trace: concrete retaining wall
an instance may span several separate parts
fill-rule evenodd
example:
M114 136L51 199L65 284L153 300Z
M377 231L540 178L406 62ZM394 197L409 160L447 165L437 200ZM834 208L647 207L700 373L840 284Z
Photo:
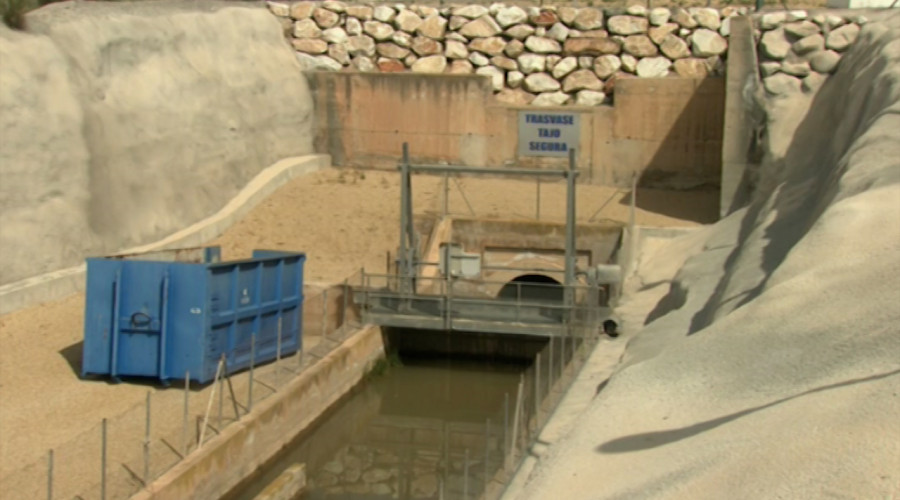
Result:
M413 161L496 166L511 165L560 168L568 165L565 158L527 158L517 156L519 111L533 108L501 105L493 98L490 83L480 76L313 72L308 74L316 103L316 149L332 156L335 165L358 167L395 168L403 142L409 142ZM643 186L684 188L707 184L718 185L720 176L724 98L724 79L635 79L619 81L615 106L564 108L580 115L581 133L577 162L583 181L627 187L635 174Z
M232 489L285 446L299 433L313 423L315 419L361 381L376 360L384 356L384 346L380 328L366 327L302 373L278 394L255 406L252 412L240 421L231 425L199 451L193 453L133 498L137 500L152 499L219 498Z

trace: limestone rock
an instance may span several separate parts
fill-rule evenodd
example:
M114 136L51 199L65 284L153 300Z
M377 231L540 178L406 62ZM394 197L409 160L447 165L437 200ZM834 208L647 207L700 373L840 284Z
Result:
M551 70L562 60L562 56L554 54L551 54L546 56L547 66L547 70Z
M623 45L623 50L627 53L639 58L644 57L650 57L658 55L658 50L656 45L652 42L648 36L644 35L633 35L627 37Z
M654 26L648 29L648 35L654 43L661 45L668 35L676 33L679 28L676 23L667 23L660 26Z
M674 70L677 75L684 78L694 78L696 79L705 78L709 73L706 61L702 59L690 58L679 59L674 62L673 67Z
M635 78L635 76L624 71L620 71L615 74L604 82L604 87L603 92L609 95L613 95L617 81L630 78Z
M526 53L517 58L517 62L519 66L520 71L527 75L544 71L546 67L546 57L542 55Z
M296 20L301 20L310 18L313 12L317 7L315 2L302 1L293 3L290 8L290 17Z
M560 87L560 83L549 74L541 72L542 73L534 73L527 76L526 77L523 83L523 88L528 91L533 93L550 92L558 90Z
M800 20L804 20L808 18L808 12L805 10L792 10L787 13L786 21L791 22Z
M505 89L496 95L496 99L500 102L513 106L523 106L531 104L536 99L534 95L520 88L515 88L513 89Z
M778 96L779 95L787 95L799 92L800 90L801 84L800 80L792 76L782 73L778 73L763 79L763 84L766 91L770 94Z
M286 3L279 2L267 1L266 3L268 8L273 15L280 17L290 17L290 5Z
M761 76L764 78L775 74L780 71L781 67L781 63L776 61L766 61L761 63L759 67Z
M564 42L568 38L570 31L563 23L559 22L552 26L548 31L547 29L546 37L553 39L559 42Z
M806 76L811 72L809 63L805 61L784 61L781 66L781 72L793 76L799 77L801 78Z
M340 16L338 13L322 8L314 10L312 17L320 28L327 29L336 26L340 20Z
M477 38L472 40L468 45L468 49L472 51L477 51L492 56L502 54L506 44L503 38L499 37L488 37L484 38Z
M507 85L511 88L517 88L521 85L524 80L525 76L522 72L515 70L507 72L506 79Z
M578 10L573 22L574 27L580 30L587 30L602 29L604 26L604 20L603 11L600 9L590 7L586 7Z
M290 41L296 51L311 54L324 54L328 48L328 43L321 39L305 38L297 38Z
M391 37L391 41L399 46L408 48L411 47L413 37L411 34L401 31L395 31Z
M419 34L437 40L441 39L445 36L447 21L445 18L438 16L432 16L425 19L415 31Z
M447 66L447 59L442 55L430 55L432 56L423 57L417 60L412 64L411 69L413 72L426 73L443 73Z
M606 96L604 92L593 90L583 90L576 93L575 104L581 106L597 106L602 104L605 100Z
M605 80L620 70L622 63L619 57L615 55L604 55L597 57L594 61L594 71L598 77Z
M490 59L485 55L481 53L477 52L473 52L469 54L467 59L475 66L481 67L490 64Z
M831 50L823 50L812 55L809 62L812 70L821 73L830 73L834 71L840 61L841 56L838 52Z
M513 71L518 69L518 64L515 60L501 55L497 55L490 59L490 64L499 68L503 70L509 71Z
M321 36L322 31L312 19L304 19L294 23L293 32L293 36L297 38L316 38Z
M373 15L373 7L366 5L351 5L347 6L345 11L347 16L355 18L362 20L368 20L372 19Z
M373 15L374 19L382 22L389 23L393 21L397 14L395 10L389 6L385 5L376 5L373 10Z
M456 32L450 32L445 35L444 39L447 40L454 40L459 41L464 43L468 43L469 39L463 36Z
M344 29L339 27L325 29L321 34L321 38L327 42L333 44L342 44L347 41L348 37L347 33Z
M424 21L416 14L410 10L401 10L396 16L393 21L394 26L398 29L406 32L413 33Z
M718 31L720 35L726 38L730 36L731 22L732 17L727 17L722 19L721 25Z
M792 45L792 50L795 54L802 55L813 52L823 50L825 45L825 38L820 34L814 34L801 39L796 42Z
M424 19L429 17L436 16L440 16L440 10L434 7L420 4L416 4L411 7L418 15Z
M657 78L666 76L673 63L664 57L648 57L640 60L636 66L636 73L639 77L648 78Z
M559 21L558 17L555 12L549 9L539 9L536 8L529 10L529 21L536 26L541 27L547 27L552 25Z
M328 56L324 55L313 56L298 52L296 54L297 58L304 70L315 71L338 71L342 69L343 65Z
M357 70L361 72L374 72L376 68L375 64L369 56L360 56L354 57L351 61L351 65Z
M721 25L721 20L719 11L712 8L697 8L690 11L693 17L696 21L699 27L715 31L719 29Z
M384 42L376 45L376 50L377 54L386 57L396 59L402 59L409 55L410 51L408 48L401 47L391 42Z
M467 60L455 60L451 63L447 72L451 74L471 74L473 71L473 66L471 62Z
M455 7L451 10L452 15L464 17L471 19L477 19L490 13L487 8L481 5L472 5L468 5Z
M459 29L459 33L468 38L487 37L494 36L500 33L501 29L494 19L489 16L483 16L467 23Z
M670 59L674 60L691 57L691 51L686 42L681 38L671 34L670 34L665 37L660 45L660 49L664 55Z
M377 21L366 21L363 25L363 29L364 33L370 36L377 41L383 41L390 40L395 30L388 24Z
M579 56L577 59L579 67L585 69L589 69L593 68L594 57L590 56Z
M803 21L788 23L783 26L785 33L794 38L799 39L820 33L820 27L813 22L807 20Z
M571 97L567 94L558 90L557 92L548 92L538 95L531 103L532 106L561 106L570 101Z
M322 8L337 13L342 13L346 11L347 6L342 2L335 0L325 0L321 5Z
M779 28L764 33L759 44L760 52L765 56L771 59L778 60L784 59L789 53L791 48L791 44L786 38L783 29Z
M348 53L352 56L362 55L371 56L375 55L375 44L374 39L366 35L350 36L346 44Z
M647 17L648 13L647 9L644 5L638 4L631 4L626 7L626 13L629 15L641 17Z
M445 43L445 49L444 54L447 58L456 60L457 59L466 59L469 55L468 49L464 43L453 40L447 40Z
M525 45L526 49L534 53L541 54L557 53L561 52L561 45L555 40L549 38L534 36L530 36L525 41Z
M609 36L608 31L600 29L602 30L594 30L584 31L570 30L570 37L575 38L608 38Z
M535 30L532 26L525 24L519 24L507 29L504 34L508 37L517 40L523 40L534 34Z
M526 22L528 18L527 13L521 8L517 6L511 6L509 7L504 7L498 11L495 17L496 22L503 28L507 28L511 26Z
M826 38L826 48L840 52L846 50L857 38L860 30L859 26L852 24L847 24L836 29L830 32Z
M416 36L413 40L410 48L419 56L433 55L442 54L443 50L443 47L441 43L433 39L422 36Z
M551 73L554 78L561 79L575 70L578 66L578 60L574 57L570 56L562 59L552 67Z
M349 36L354 36L359 35L363 33L362 24L360 20L355 18L347 18L344 26L346 31Z
M610 54L619 54L621 51L621 44L613 39L607 38L569 38L564 45L564 54L580 56L581 55L589 55L596 56Z
M827 76L819 73L811 73L803 79L801 85L801 90L805 93L809 94L814 93L819 90L824 83L827 79Z
M692 29L696 28L698 25L697 21L694 18L688 11L682 8L676 8L673 12L672 17L672 21L678 24L681 28Z
M603 82L592 71L585 69L579 69L566 76L562 83L562 91L570 93L582 90L602 90L603 86Z
M705 57L716 56L725 53L728 47L727 42L724 38L715 31L707 29L696 29L691 36L691 46L693 54L698 57Z
M503 88L505 79L505 73L504 71L493 66L484 66L475 70L475 74L486 76L490 78L493 90L498 93Z
M621 15L611 17L608 21L607 27L610 33L621 35L629 35L645 33L648 32L649 24L647 19L633 16Z
M788 14L784 11L777 11L764 14L759 18L759 28L765 31L775 29L782 25L787 20Z
M621 69L626 72L631 73L635 73L637 68L638 60L629 54L621 54L620 59L622 64Z
M670 21L671 15L671 11L667 8L658 7L650 10L649 15L649 21L652 26L660 26L664 25Z
M458 16L450 16L448 24L448 29L454 32L458 30L466 24L472 20L464 17Z
M525 48L524 43L518 40L514 39L507 42L503 52L509 57L516 58L525 52Z
M328 56L344 66L348 65L350 62L350 57L347 51L346 44L343 43L339 44L330 44L328 48Z
M411 68L413 65L419 58L415 53L410 53L403 61L406 67Z

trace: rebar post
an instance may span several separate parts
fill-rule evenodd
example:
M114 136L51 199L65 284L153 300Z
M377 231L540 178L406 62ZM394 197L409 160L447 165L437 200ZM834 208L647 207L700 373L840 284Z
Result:
M185 377L184 397L183 418L182 449L182 456L186 456L188 447L188 424L189 402L189 388L190 372L186 370Z
M504 467L507 465L505 456L509 447L509 438L508 434L509 420L509 393L507 392L504 396L504 418L503 441L504 445L503 449L504 461L503 459Z
M48 460L47 483L47 499L52 500L53 496L53 484L54 462L54 452L51 448L48 453Z
M107 419L103 417L101 425L101 473L100 496L101 500L106 500L106 472L107 450Z
M247 412L248 413L252 412L253 400L254 370L256 351L256 332L251 332L251 353L249 371L248 397Z
M219 394L219 399L217 421L217 425L218 429L222 429L223 412L224 398L224 391L225 365L225 357L224 352L220 358L220 362L222 365L222 372L218 380L217 379Z
M145 486L149 484L150 478L150 444L151 422L151 391L148 391L146 398L145 438L143 445L143 478Z
M491 422L490 418L486 419L485 432L485 447L484 470L484 487L486 493L487 487L489 483L489 468L490 446L490 426Z

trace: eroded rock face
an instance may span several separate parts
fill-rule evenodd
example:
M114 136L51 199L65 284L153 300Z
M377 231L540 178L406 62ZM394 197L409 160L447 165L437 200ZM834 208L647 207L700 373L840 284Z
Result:
M106 254L156 240L212 214L259 172L281 158L312 153L311 134L312 100L296 54L284 40L281 21L265 9L240 7L194 9L190 6L128 5L127 16L109 16L117 4L77 3L50 5L29 14L27 35L0 26L0 208L4 216L0 228L0 285L82 263L85 256Z

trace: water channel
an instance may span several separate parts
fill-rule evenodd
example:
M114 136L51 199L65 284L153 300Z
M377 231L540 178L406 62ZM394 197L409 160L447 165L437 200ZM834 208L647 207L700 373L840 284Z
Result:
M573 372L561 369L573 357L577 342L535 342L533 337L519 342L519 352L528 356L481 357L452 354L428 354L407 352L381 374L374 373L243 485L228 496L229 500L251 500L289 466L299 463L306 465L307 488L299 498L306 500L350 500L385 498L450 500L480 498L487 485L496 490L512 467L510 449L523 450L536 433L554 401L552 395L559 395Z

